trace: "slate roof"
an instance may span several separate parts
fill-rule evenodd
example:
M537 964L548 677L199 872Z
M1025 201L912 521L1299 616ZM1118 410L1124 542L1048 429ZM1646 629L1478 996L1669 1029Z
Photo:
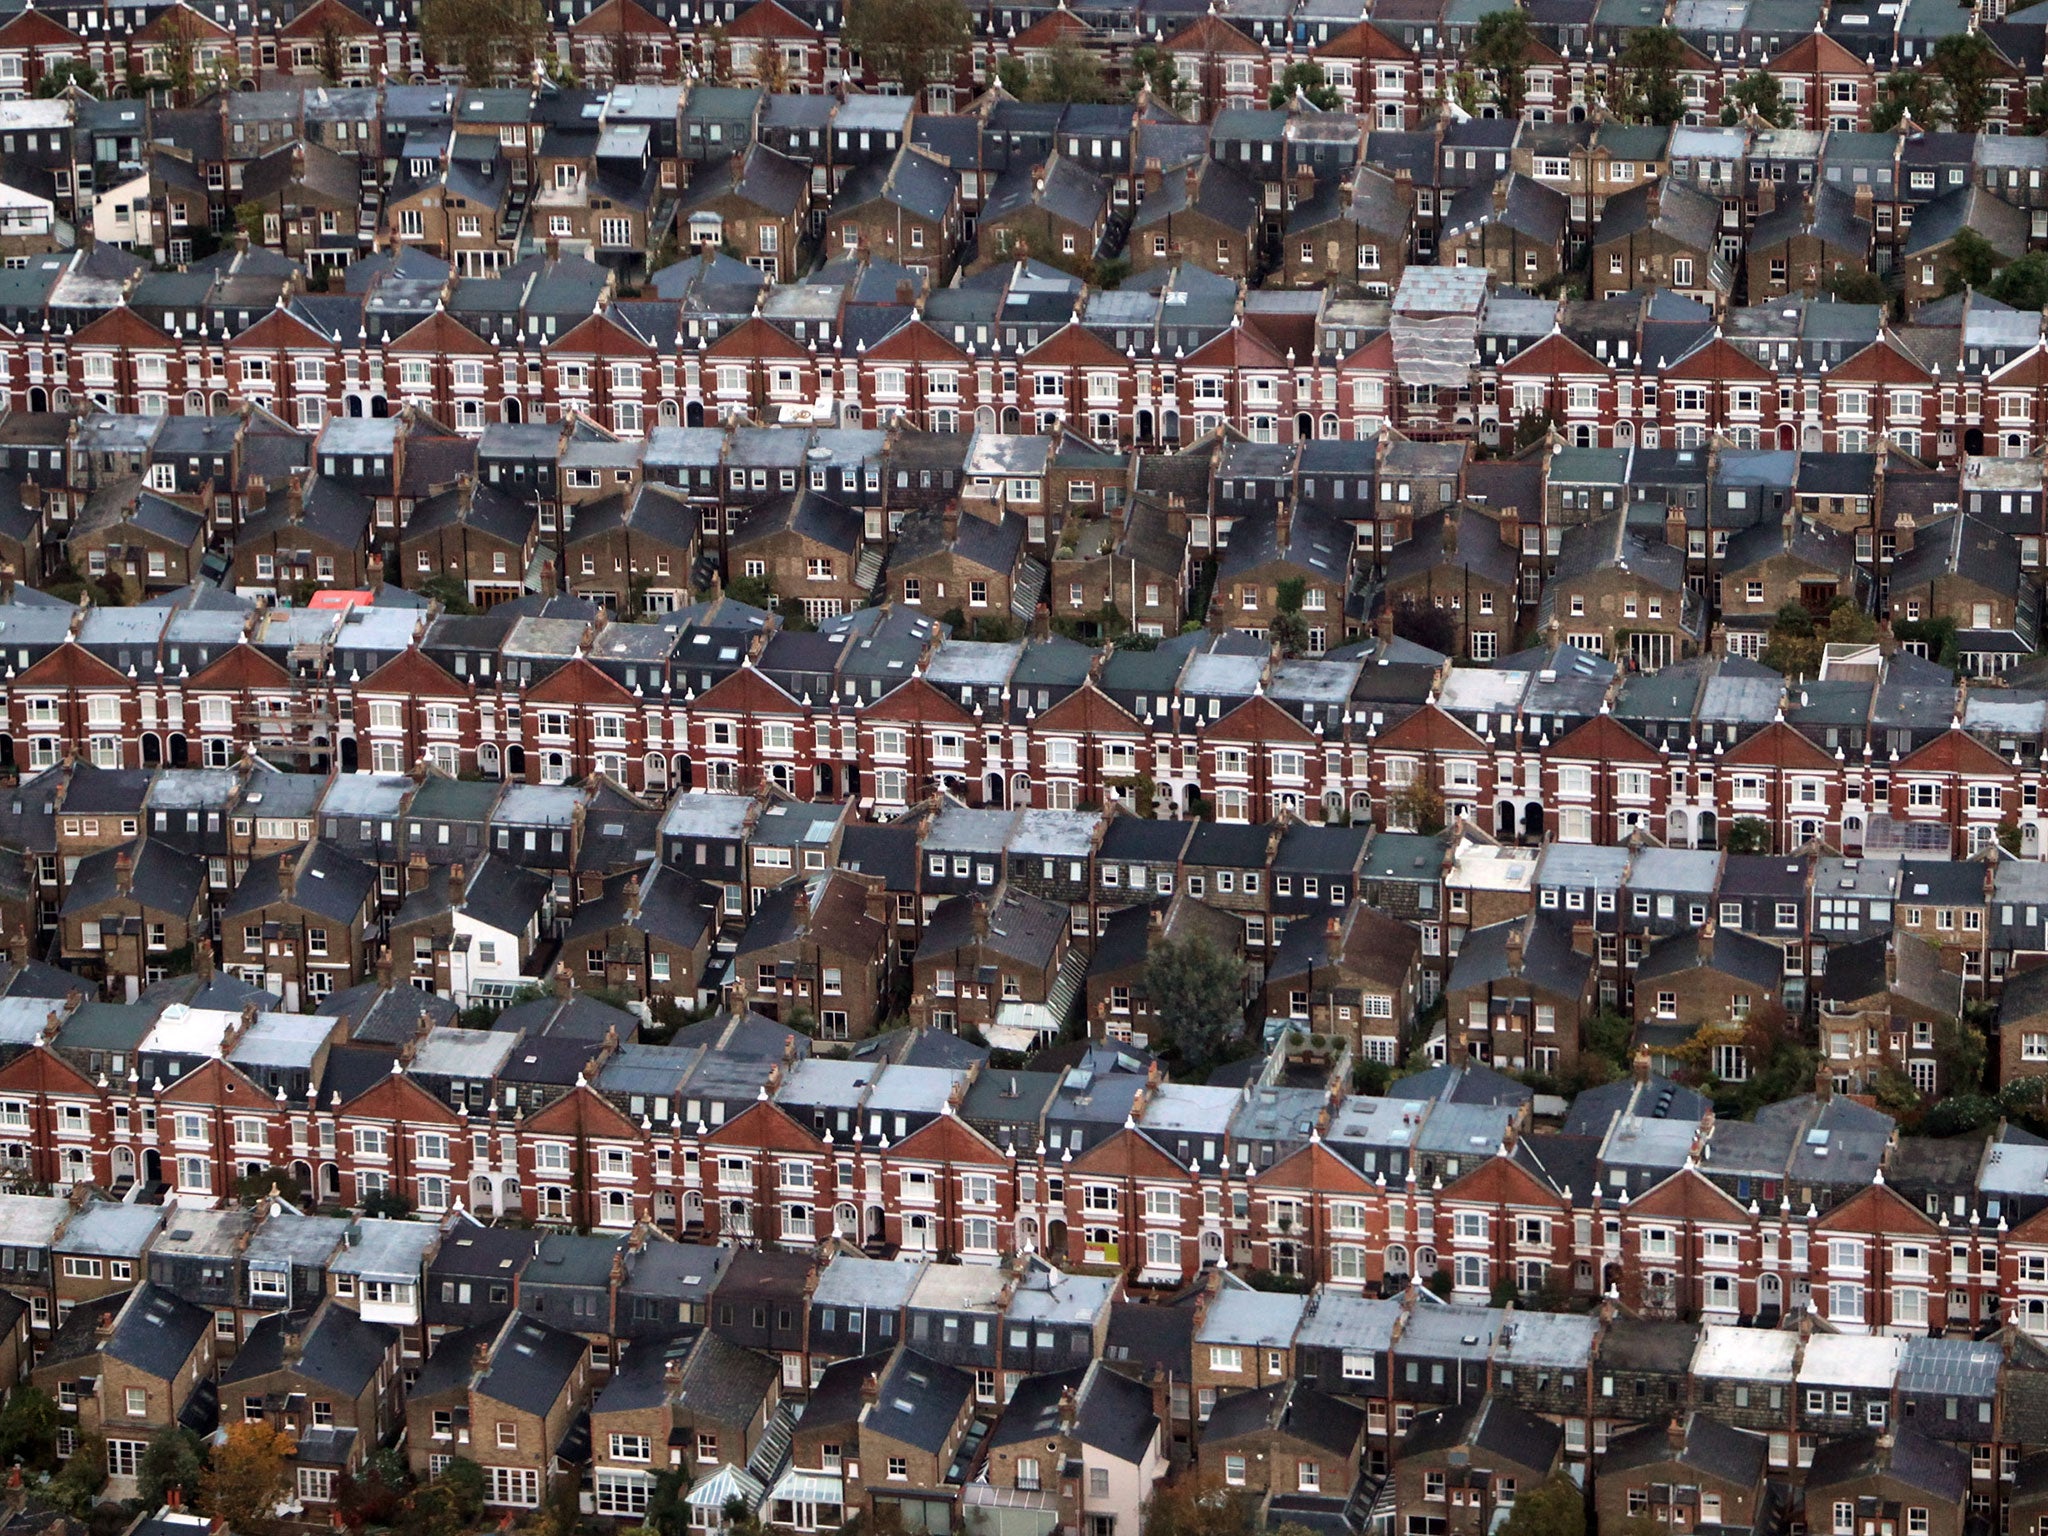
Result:
M1021 964L1043 968L1051 964L1068 925L1067 908L1005 886L987 903L974 896L954 896L942 901L931 915L916 953L919 959L942 956L979 942ZM986 912L987 933L977 941L977 912Z
M1478 1400L1417 1415L1399 1451L1403 1457L1447 1452L1461 1446L1505 1458L1516 1466L1547 1472L1554 1464L1564 1441L1561 1427L1534 1415L1495 1395Z
M1556 995L1574 998L1581 996L1593 963L1592 958L1573 950L1570 925L1558 914L1541 909L1524 918L1471 930L1457 956L1447 986L1453 992L1508 978L1507 938L1512 929L1521 929L1524 949L1521 974L1530 983Z
M497 1338L490 1363L474 1386L478 1393L532 1413L543 1414L549 1409L584 1361L588 1348L586 1341L519 1312L508 1318ZM463 1336L445 1336L435 1357ZM473 1355L460 1362L466 1367Z
M973 1398L973 1379L969 1374L904 1347L896 1353L880 1383L880 1393L861 1423L894 1440L934 1454L944 1451L961 1411Z
M1611 1439L1602 1463L1603 1473L1616 1473L1671 1461L1718 1476L1742 1486L1755 1486L1766 1475L1768 1437L1733 1428L1697 1412L1690 1415L1684 1425L1682 1447L1675 1453L1668 1425L1655 1422Z
M1267 1387L1229 1394L1218 1399L1200 1435L1204 1444L1221 1443L1274 1430L1340 1456L1355 1452L1364 1433L1365 1415L1363 1409L1292 1380Z
M1824 1490L1842 1485L1868 1486L1873 1478L1886 1475L1956 1506L1968 1493L1970 1478L1969 1455L1960 1449L1931 1439L1909 1424L1899 1424L1887 1438L1872 1430L1822 1442L1815 1450L1812 1463L1807 1470L1806 1487L1810 1490ZM1879 1442L1889 1438L1889 1449Z
M306 1379L331 1387L346 1397L356 1397L376 1375L399 1331L390 1325L365 1321L356 1313L329 1300L312 1313L275 1313L263 1318L249 1334L232 1360L221 1367L220 1380L224 1386L281 1370L291 1369ZM288 1365L285 1358L286 1335L298 1331L301 1353L295 1365Z

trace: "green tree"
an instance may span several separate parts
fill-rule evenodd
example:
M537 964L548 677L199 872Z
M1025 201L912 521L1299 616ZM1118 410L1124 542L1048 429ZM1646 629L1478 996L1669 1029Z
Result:
M1634 1024L1631 1018L1615 1009L1603 1007L1585 1024L1585 1039L1588 1050L1610 1065L1616 1076L1631 1070L1631 1062Z
M499 78L526 80L535 61L545 50L547 19L541 0L425 0L420 22L423 49L431 60L458 67L468 83L481 86Z
M1108 102L1112 95L1105 78L1101 62L1096 55L1072 40L1063 38L1055 42L1031 67L1028 99L1036 102L1096 104Z
M177 1487L183 1500L195 1506L200 1492L200 1477L205 1464L205 1447L193 1432L179 1425L157 1433L151 1440L137 1468L137 1493L144 1506L153 1510L165 1503L170 1490Z
M1219 1471L1187 1472L1176 1480L1158 1484L1144 1503L1141 1518L1142 1536L1251 1536L1258 1527L1255 1509L1248 1494L1224 1485Z
M955 56L972 45L970 14L960 0L853 0L846 15L842 39L860 56L864 65L880 77L897 81L905 94L920 102L928 84L951 77Z
M2038 310L2048 306L2048 254L2030 251L1999 270L1987 290L1992 297L2017 309Z
M1947 114L1946 87L1940 75L1923 70L1898 70L1888 74L1880 81L1871 116L1874 131L1888 132L1895 128L1903 117L1910 115L1921 128L1938 128Z
M1297 656L1306 649L1308 642L1308 628L1303 612L1306 590L1306 578L1285 578L1276 583L1275 612L1268 625L1268 638L1280 646L1284 655Z
M105 1442L97 1436L81 1437L70 1458L42 1492L50 1504L75 1518L82 1518L91 1510L107 1480Z
M436 1485L446 1490L453 1501L456 1513L464 1523L473 1523L482 1517L487 1490L487 1480L479 1464L467 1458L456 1457L449 1462L436 1480Z
M1548 411L1529 410L1523 413L1516 421L1513 440L1513 450L1518 454L1544 440L1555 425L1555 417Z
M1175 113L1184 112L1190 98L1189 88L1179 75L1177 61L1170 51L1155 44L1139 45L1132 53L1131 64L1135 82L1133 96L1140 90L1149 88L1153 99Z
M1588 1528L1584 1492L1567 1477L1557 1474L1536 1488L1520 1494L1501 1532L1501 1536L1586 1536Z
M1791 126L1793 112L1784 100L1779 80L1766 70L1757 70L1741 76L1730 90L1720 116L1724 125L1733 125L1747 115L1753 115L1769 125L1780 128Z
M1834 297L1842 302L1883 306L1889 305L1890 296L1881 278L1869 268L1841 266L1824 279L1824 287Z
M1937 1022L1934 1033L1935 1054L1941 1066L1944 1090L1951 1094L1978 1094L1982 1088L1988 1057L1988 1046L1984 1032L1976 1023L1967 1019Z
M741 576L728 583L724 589L726 596L736 602L757 608L770 609L775 606L775 592L771 581L765 577Z
M1483 15L1475 25L1466 58L1474 68L1489 73L1495 98L1506 118L1520 118L1526 95L1525 71L1533 36L1527 13L1518 7L1509 7Z
M52 98L63 94L73 86L88 92L96 92L99 86L98 72L83 60L66 58L51 66L38 83L36 94L39 98Z
M1293 102L1297 89L1316 109L1327 112L1338 110L1343 103L1335 88L1329 85L1321 64L1312 58L1288 64L1269 91L1269 106L1277 110Z
M344 73L344 39L337 21L330 12L323 20L318 37L317 48L318 65L322 78L330 85L339 83Z
M1617 63L1618 97L1616 108L1625 117L1662 125L1674 124L1684 114L1685 102L1679 72L1687 47L1678 31L1666 26L1634 29Z
M297 1175L288 1167L271 1167L241 1176L235 1183L235 1198L248 1207L268 1198L274 1190L283 1199L296 1203L301 1199L304 1193L299 1184Z
M59 1426L58 1408L53 1399L40 1388L24 1383L8 1395L4 1408L0 1408L0 1465L20 1464L32 1471L46 1471L56 1466L56 1433Z
M1165 939L1152 944L1146 968L1146 990L1167 1037L1186 1063L1207 1063L1219 1058L1243 1031L1245 968L1240 958L1225 949L1193 938L1178 941Z
M367 1198L362 1202L362 1210L366 1216L385 1219L401 1220L410 1216L413 1209L411 1200L397 1190L388 1188Z
M1982 129L1991 102L1991 82L2004 72L1993 44L1980 31L1962 31L1940 37L1932 52L1932 66L1944 85L1955 131L1974 134Z
M658 1475L650 1492L644 1523L647 1530L660 1536L686 1536L690 1509L685 1497L692 1482L687 1469L672 1469Z
M1764 819L1755 817L1738 817L1730 825L1724 841L1727 851L1733 854L1769 853L1771 839L1769 825Z
M1950 244L1950 268L1944 281L1944 294L1955 293L1966 287L1981 290L1990 285L2003 258L1991 242L1973 228L1965 227L1957 232Z

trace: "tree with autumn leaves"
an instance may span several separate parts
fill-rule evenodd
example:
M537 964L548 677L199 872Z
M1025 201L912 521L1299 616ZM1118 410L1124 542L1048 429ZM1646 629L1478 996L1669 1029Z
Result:
M202 1513L216 1517L239 1536L266 1536L279 1528L278 1507L290 1494L290 1458L296 1454L296 1444L289 1435L264 1421L246 1421L229 1424L214 1445L199 1481L199 1507Z

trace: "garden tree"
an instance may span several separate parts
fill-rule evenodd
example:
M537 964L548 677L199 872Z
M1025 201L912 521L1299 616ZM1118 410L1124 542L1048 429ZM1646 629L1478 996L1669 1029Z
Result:
M1990 285L2003 258L1991 242L1973 228L1964 227L1953 237L1950 247L1951 268L1944 281L1944 294L1952 294L1965 288L1984 289Z
M1906 1072L1895 1063L1888 1060L1879 1069L1871 1087L1872 1096L1879 1108L1895 1119L1911 1122L1917 1119L1922 1101L1921 1094Z
M646 1530L661 1536L686 1536L690 1509L685 1499L692 1481L687 1469L671 1469L657 1476L650 1490L648 1504L643 1523Z
M404 1496L412 1482L404 1451L393 1447L372 1452L358 1473L337 1479L336 1505L344 1523L351 1531L359 1531L368 1525L390 1527L398 1521Z
M411 1215L413 1208L411 1200L396 1190L388 1189L366 1198L361 1204L365 1215L377 1218L401 1220Z
M1492 73L1494 94L1506 118L1520 117L1526 94L1525 69L1533 36L1526 11L1511 6L1482 16L1474 28L1466 57L1474 68Z
M1976 1022L1967 1018L1954 1021L1944 1020L1937 1022L1934 1032L1934 1044L1936 1055L1942 1069L1942 1087L1947 1094L1975 1094L1981 1091L1988 1058L1986 1035Z
M1556 1474L1539 1486L1518 1496L1512 1511L1501 1529L1501 1536L1586 1536L1588 1527L1584 1492L1566 1476Z
M843 33L843 42L860 56L865 67L884 79L894 79L914 101L921 99L928 84L951 75L955 55L972 43L970 16L960 0L855 0L848 10Z
M199 1511L222 1520L238 1536L258 1535L276 1529L275 1507L289 1492L288 1464L297 1447L288 1435L264 1421L245 1421L228 1424L200 1477Z
M1276 582L1276 611L1268 626L1269 639L1280 646L1284 654L1290 657L1297 656L1308 646L1308 628L1302 612L1306 591L1306 578L1287 578Z
M1744 1083L1726 1085L1745 1114L1763 1104L1778 1102L1812 1090L1818 1059L1797 1022L1777 1003L1767 1003L1753 1008L1740 1037L1748 1057L1750 1076Z
M2048 133L2048 81L2032 86L2028 91L2024 105L2025 120L2024 131L2029 135L2040 136Z
M1771 839L1768 821L1755 817L1738 817L1730 825L1724 840L1727 851L1733 854L1758 854L1769 852Z
M637 82L640 72L640 41L630 28L631 13L622 2L614 11L614 24L607 41L607 71L614 85L630 85ZM784 66L780 49L772 49L766 54L778 68Z
M31 1471L46 1471L56 1466L56 1433L59 1426L58 1409L53 1399L39 1387L23 1384L9 1394L4 1408L0 1408L0 1465L20 1464Z
M1396 636L1447 656L1457 651L1457 622L1448 610L1412 597L1404 597L1394 605L1392 617L1393 632Z
M1938 128L1948 112L1945 83L1939 75L1921 70L1899 70L1887 74L1879 83L1877 97L1872 109L1871 118L1873 131L1889 132L1907 115L1923 128Z
M1134 99L1139 90L1149 88L1153 99L1174 112L1184 111L1191 93L1182 79L1174 56L1168 49L1149 43L1136 47L1130 60L1135 83L1133 90Z
M1145 980L1146 992L1159 1017L1163 1031L1186 1063L1208 1063L1218 1058L1242 1032L1244 1021L1244 966L1236 955L1193 938L1177 941L1165 938L1151 945Z
M296 1202L304 1195L296 1175L289 1167L272 1167L245 1174L235 1182L235 1198L246 1207L268 1198L274 1192L284 1199Z
M1030 68L1026 99L1034 102L1096 104L1108 102L1112 94L1106 82L1100 61L1095 55L1068 37L1056 41Z
M2048 254L2029 252L2008 264L1997 273L1987 290L1991 297L2016 309L2038 310L2048 306Z
M1420 778L1389 796L1388 808L1408 830L1433 836L1444 829L1445 804L1441 793L1425 779Z
M42 1489L43 1496L51 1505L75 1518L83 1518L91 1511L107 1481L104 1442L99 1436L82 1436L62 1468Z
M339 25L330 12L323 20L317 40L317 61L322 78L330 85L339 83L344 73L344 41Z
M1932 66L1944 84L1955 131L1974 134L1983 128L1991 97L1990 83L2004 73L1995 48L1982 32L1966 31L1945 35L1936 42L1932 54Z
M1341 99L1334 87L1330 86L1320 63L1310 59L1288 64L1269 91L1269 106L1274 109L1284 108L1293 100L1297 90L1319 111L1336 111L1341 105Z
M1584 1025L1586 1051L1581 1053L1582 1062L1589 1055L1611 1067L1616 1076L1630 1071L1634 1023L1629 1016L1612 1008L1603 1007Z
M1731 126L1750 113L1773 127L1789 127L1794 115L1784 100L1779 80L1766 70L1757 70L1741 76L1730 89L1721 114L1722 124Z
M1831 643L1866 644L1876 637L1875 621L1848 598L1839 599L1824 618L1818 620L1799 602L1786 602L1777 612L1761 659L1765 665L1786 675L1817 676L1825 646Z
M180 1425L158 1432L151 1440L137 1468L137 1494L146 1507L154 1509L166 1503L169 1490L176 1487L185 1503L195 1503L200 1491L200 1479L205 1463L205 1447L193 1432Z
M1226 1487L1217 1469L1204 1472L1187 1472L1171 1483L1159 1483L1144 1504L1141 1517L1141 1536L1251 1536L1258 1528L1255 1510L1248 1494Z
M188 107L199 93L201 83L198 65L198 36L195 15L188 7L177 7L165 13L162 28L157 41L152 48L162 66L155 79L167 88L174 107Z
M1843 302L1884 306L1889 303L1890 297L1881 278L1868 267L1840 267L1825 279L1824 286L1831 295Z
M80 59L65 59L57 62L48 69L38 84L36 94L40 98L52 98L63 94L74 85L88 92L96 92L99 85L99 75L92 66Z
M1668 27L1634 29L1618 61L1619 98L1616 107L1623 116L1661 125L1674 124L1683 114L1686 106L1678 73L1687 47L1678 31Z
M545 45L546 14L540 0L425 0L421 18L422 45L430 59L457 65L471 84L487 84L502 72L510 78L526 79Z
M1545 439L1556 425L1554 416L1548 411L1531 410L1523 413L1516 421L1513 440L1513 450L1518 453Z

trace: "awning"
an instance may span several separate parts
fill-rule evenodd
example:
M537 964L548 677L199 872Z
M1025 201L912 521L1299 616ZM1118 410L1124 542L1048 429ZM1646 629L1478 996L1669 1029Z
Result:
M844 1506L844 1484L841 1478L791 1467L775 1484L768 1497L773 1501Z
M731 1464L725 1464L708 1477L693 1484L685 1497L689 1507L721 1510L734 1496L744 1500L749 1511L757 1510L763 1497L763 1486L747 1472Z

